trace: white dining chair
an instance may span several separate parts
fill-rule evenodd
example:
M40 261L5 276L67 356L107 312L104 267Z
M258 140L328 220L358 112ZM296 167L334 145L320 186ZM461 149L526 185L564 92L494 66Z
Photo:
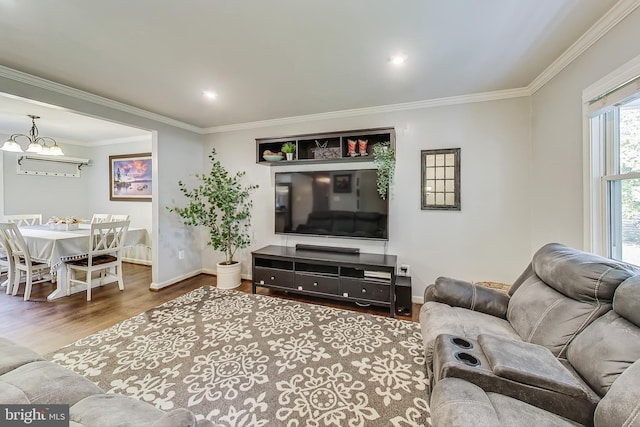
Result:
M127 214L112 214L110 220L111 221L129 221L129 215Z
M107 222L111 221L111 215L109 214L93 214L91 221L91 224Z
M17 214L15 215L5 215L4 217L7 222L16 223L19 227L27 225L42 225L42 214Z
M72 284L84 284L87 288L87 301L91 301L92 281L92 272L101 270L100 281L100 286L111 281L117 281L120 291L124 290L124 284L122 274L122 259L121 255L125 237L130 221L121 221L117 222L91 223L89 255L86 259L66 261L67 276L66 291L69 296ZM76 271L85 272L85 280L76 278ZM109 271L113 267L113 272Z
M10 295L13 286L15 270L13 255L9 245L4 237L4 233L0 232L0 272L7 275L7 279L0 283L1 288L6 286L6 293Z
M16 295L18 291L23 271L25 275L25 287L24 300L29 301L33 284L46 281L43 277L46 270L50 270L48 265L45 263L34 262L32 259L25 241L16 223L0 223L0 232L3 236L3 241L7 246L7 253L11 253L14 263L13 284L9 283L8 287L12 287L11 294ZM34 281L35 274L38 273L38 280Z

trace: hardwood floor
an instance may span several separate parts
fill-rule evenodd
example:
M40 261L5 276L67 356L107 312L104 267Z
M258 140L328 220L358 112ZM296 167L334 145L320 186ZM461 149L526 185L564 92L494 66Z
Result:
M34 285L30 301L23 301L24 286L21 286L17 296L6 295L4 287L0 289L0 336L26 346L41 354L46 354L88 335L111 326L119 322L202 286L215 285L216 281L215 276L202 274L157 291L148 290L151 280L151 267L125 263L123 270L126 291L120 292L116 283L92 290L92 301L86 302L86 293L82 292L52 301L47 301L46 296L56 288L54 284L47 282ZM373 314L388 315L388 309L379 307L360 307L354 304L271 291L267 289L259 289L258 293L311 303L324 305ZM398 316L399 319L417 321L420 306L414 303L412 317ZM251 282L244 281L237 290L251 293Z

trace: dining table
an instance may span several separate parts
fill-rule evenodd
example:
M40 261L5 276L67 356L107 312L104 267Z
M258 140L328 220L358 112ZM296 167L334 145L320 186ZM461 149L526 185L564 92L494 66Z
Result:
M55 278L56 289L47 296L47 300L53 300L67 295L66 290L67 273L64 263L68 261L87 258L90 247L91 224L78 224L78 228L69 230L53 229L49 224L43 225L21 226L20 230L23 236L33 261L45 263L50 267L51 273ZM131 247L142 244L149 245L149 236L146 228L128 228L123 247ZM80 292L86 289L80 287L72 287L70 293Z

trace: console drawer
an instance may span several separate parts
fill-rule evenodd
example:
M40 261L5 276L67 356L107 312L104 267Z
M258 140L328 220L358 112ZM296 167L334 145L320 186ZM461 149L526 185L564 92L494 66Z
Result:
M335 277L322 276L318 275L302 273L296 273L295 278L295 289L337 295L339 291L339 279Z
M363 300L386 302L390 302L390 285L377 283L354 279L342 278L341 281L341 295L347 297Z
M253 282L259 285L270 285L293 288L293 271L272 268L260 267L255 266Z

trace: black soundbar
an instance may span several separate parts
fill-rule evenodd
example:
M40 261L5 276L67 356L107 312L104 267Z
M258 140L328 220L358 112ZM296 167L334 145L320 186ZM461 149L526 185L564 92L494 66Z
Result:
M296 250L318 251L321 252L329 252L349 254L359 254L360 251L359 248L345 247L319 246L321 245L296 244Z

